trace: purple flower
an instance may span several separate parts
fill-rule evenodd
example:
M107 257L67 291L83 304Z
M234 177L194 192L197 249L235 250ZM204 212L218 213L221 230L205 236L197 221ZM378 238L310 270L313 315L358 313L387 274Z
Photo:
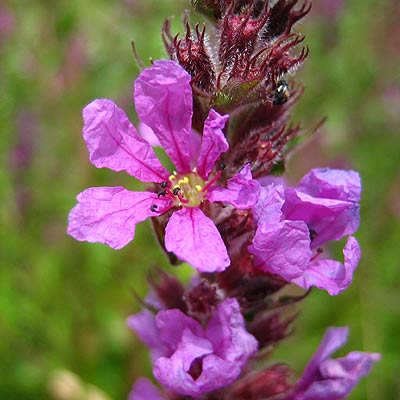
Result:
M128 324L151 349L154 366L153 373L157 380L165 387L178 393L195 397L207 392L229 385L240 375L242 368L253 353L257 351L258 344L255 338L246 331L244 320L240 312L240 308L236 299L226 299L218 306L205 327L198 322L177 309L159 311L155 317L148 311L131 316L128 320Z
M135 383L129 395L128 400L166 400L166 398L161 394L160 390L147 379L143 378L139 378Z
M222 130L228 117L220 115L211 109L205 122L201 143L191 129L192 109L192 95L189 75L176 62L163 60L156 62L149 68L142 71L135 84L134 98L137 112L142 122L152 130L178 171L171 174L162 166L149 143L139 135L122 110L109 100L95 100L83 109L84 126L83 133L90 155L91 162L97 167L106 167L116 171L125 171L143 182L152 182L160 185L160 193L146 192L131 192L122 187L106 187L90 188L77 195L78 204L72 209L69 218L68 233L78 240L104 243L115 249L122 248L134 238L136 224L150 217L156 217L173 209L165 231L165 249L202 272L222 271L228 267L230 262L226 247L214 223L201 209L204 200L215 202L227 202L240 209L251 208L258 200L259 184L252 179L249 164L227 182L227 188L218 187L216 183L222 172L215 172L215 163L222 153L228 151L228 144ZM195 152L196 142L201 145Z
M344 345L347 341L348 331L347 327L329 328L325 334L321 344L305 369L294 390L292 400L339 400L345 398L356 385L360 379L369 373L374 363L380 360L380 354L376 353L360 352L351 352L344 357L335 359L329 358L331 354Z
M358 264L361 254L357 240L349 235L344 250L344 263L327 259L321 259L322 245L331 240L338 240L357 231L359 223L359 204L361 185L359 176L356 172L331 169L313 169L303 178L297 188L285 187L274 183L262 188L259 200L254 209L254 213L257 229L249 251L253 254L256 267L279 275L283 278L307 289L312 286L327 290L329 294L336 295L348 287L352 280L352 275Z

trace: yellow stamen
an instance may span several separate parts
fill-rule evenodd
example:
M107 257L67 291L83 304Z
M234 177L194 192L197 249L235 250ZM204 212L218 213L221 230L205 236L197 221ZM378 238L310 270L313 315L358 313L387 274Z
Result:
M175 180L175 176L174 175L170 175L168 179L171 183L173 180Z
M201 186L197 184L198 185L195 185L196 190L199 192L203 189L202 188Z
M179 180L178 182L179 186L181 184L188 184L189 182L189 181L188 177L185 176L184 178Z

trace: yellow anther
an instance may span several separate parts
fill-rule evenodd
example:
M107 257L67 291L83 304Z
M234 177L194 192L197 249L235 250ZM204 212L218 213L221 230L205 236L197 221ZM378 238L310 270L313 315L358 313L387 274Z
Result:
M168 179L171 183L173 180L175 180L175 176L174 175L170 175Z
M179 188L179 185L177 184L176 183L173 187L173 189Z
M189 181L188 177L184 177L184 178L179 180L178 182L179 186L181 184L188 184L189 182Z
M196 186L195 184L195 187L199 193L202 189L202 187L201 186L197 184Z

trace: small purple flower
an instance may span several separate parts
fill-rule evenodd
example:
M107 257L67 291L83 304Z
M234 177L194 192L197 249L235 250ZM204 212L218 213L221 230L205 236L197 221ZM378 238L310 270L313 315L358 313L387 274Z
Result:
M251 208L257 201L260 185L252 179L249 165L245 166L242 170L227 182L227 188L218 187L216 183L222 172L215 172L215 163L222 153L228 151L228 144L222 130L228 117L220 115L211 109L205 122L201 142L191 128L192 113L193 109L190 76L174 61L159 60L142 72L136 81L134 95L136 109L142 123L151 129L177 169L172 175L162 166L149 143L139 135L123 111L110 100L95 100L83 109L84 126L83 133L90 155L91 162L97 167L106 167L116 171L125 171L143 182L152 182L160 185L160 192L131 192L122 187L106 187L90 188L77 195L78 204L72 209L69 218L68 233L78 240L104 243L115 249L122 248L134 238L136 224L150 217L156 217L173 209L165 231L165 248L201 272L223 271L230 263L226 247L214 223L200 208L205 200L213 202L227 202L240 209Z
M306 367L294 390L292 400L337 400L344 399L356 385L360 379L369 373L374 363L380 360L380 354L376 353L360 352L351 352L344 357L335 359L329 358L334 352L346 343L348 334L348 327L343 327L339 328L329 328L325 334L323 339L318 349Z
M154 366L153 373L157 380L165 387L178 393L195 397L228 385L234 381L240 374L242 368L253 353L257 351L258 344L255 338L246 331L244 320L240 312L240 308L236 299L227 299L219 304L205 327L198 322L177 309L159 311L155 317L148 310L132 316L127 320L128 324L151 349Z
M312 286L327 290L330 295L337 295L351 284L353 273L358 264L361 254L357 240L349 235L344 250L344 263L327 259L321 259L320 254L322 250L320 246L331 240L338 240L357 231L359 223L359 204L361 185L359 176L356 172L331 169L313 169L303 178L297 188L286 187L274 183L262 189L259 200L254 209L254 215L257 227L253 242L249 249L250 253L254 255L254 260L256 267L279 275L283 278L307 289Z

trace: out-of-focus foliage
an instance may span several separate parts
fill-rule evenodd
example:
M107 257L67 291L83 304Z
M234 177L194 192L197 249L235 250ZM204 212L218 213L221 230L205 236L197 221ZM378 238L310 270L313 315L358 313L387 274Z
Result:
M135 187L136 183L130 177L91 167L81 135L81 108L94 98L112 97L135 120L132 98L132 84L138 72L131 53L130 40L135 39L138 52L144 61L165 57L159 33L165 16L175 15L174 30L180 30L179 16L187 3L183 1L127 0L116 2L102 0L84 1L5 1L0 4L0 227L0 399L69 399L63 388L71 384L85 398L123 399L137 375L150 374L146 351L125 327L125 318L138 308L131 294L131 287L142 295L146 292L145 272L155 265L171 268L158 248L146 223L139 225L134 243L119 252L102 245L76 242L65 234L67 216L77 193L87 187L101 185ZM324 115L328 120L317 135L296 153L289 164L288 173L295 179L312 167L329 165L359 170L363 179L362 225L358 234L363 250L363 258L351 287L336 299L316 289L302 305L295 336L281 345L275 356L294 365L300 371L318 344L327 326L351 325L351 339L344 352L352 349L383 352L383 359L349 398L356 399L398 399L400 395L398 376L400 361L399 243L400 239L400 31L397 22L400 17L398 0L317 0L305 24L297 28L306 34L311 53L305 65L299 73L306 89L294 116L310 131Z

